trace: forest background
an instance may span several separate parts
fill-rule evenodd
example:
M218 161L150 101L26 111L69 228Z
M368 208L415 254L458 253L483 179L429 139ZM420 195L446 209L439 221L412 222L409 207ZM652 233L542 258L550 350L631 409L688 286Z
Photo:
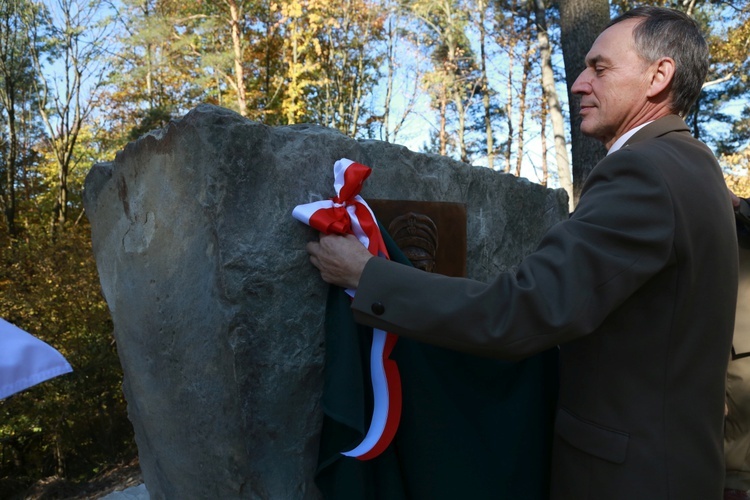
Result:
M108 0L0 0L0 259L0 316L57 347L73 365L74 372L0 401L0 497L6 498L51 475L78 484L137 454L121 391L122 376L112 335L112 323L100 291L82 200L83 180L93 163L111 160L126 143L205 102L227 107L250 119L274 126L308 122L335 128L352 137L388 141L517 175L570 192L572 208L588 171L605 152L599 144L579 136L575 100L569 99L568 88L582 67L583 56L609 17L635 5L625 1L587 0L435 0ZM703 25L711 46L711 70L698 103L686 118L694 134L714 148L733 191L749 196L750 82L750 1L685 1L653 2L688 12Z

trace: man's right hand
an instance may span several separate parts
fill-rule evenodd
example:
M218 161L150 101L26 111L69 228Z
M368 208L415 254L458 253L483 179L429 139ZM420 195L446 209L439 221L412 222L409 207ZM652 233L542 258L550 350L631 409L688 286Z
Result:
M320 270L322 279L328 283L355 290L358 286L360 277L368 260L373 257L354 235L327 235L321 234L318 242L310 242L306 245L306 249L310 256L311 263Z

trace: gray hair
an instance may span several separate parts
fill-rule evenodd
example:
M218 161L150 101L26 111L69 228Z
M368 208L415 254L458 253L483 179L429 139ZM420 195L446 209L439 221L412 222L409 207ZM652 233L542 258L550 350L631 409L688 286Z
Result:
M642 6L628 11L612 20L607 27L629 19L641 20L633 30L634 44L639 56L647 62L652 63L662 57L669 57L675 61L675 72L672 83L671 94L671 109L682 116L686 115L699 96L708 71L708 46L699 26L695 20L684 13L673 9L650 6Z

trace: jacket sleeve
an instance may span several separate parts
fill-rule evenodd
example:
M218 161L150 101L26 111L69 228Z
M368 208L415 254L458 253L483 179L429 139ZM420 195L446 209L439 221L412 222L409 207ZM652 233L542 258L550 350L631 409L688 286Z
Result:
M675 216L668 188L659 173L644 155L630 150L623 150L604 159L591 173L583 191L580 203L572 217L553 226L543 238L537 250L524 259L515 273L502 273L489 284L467 279L430 274L381 259L370 259L361 278L352 306L356 321L421 341L475 354L511 359L520 359L592 332L615 309L653 275L672 263Z

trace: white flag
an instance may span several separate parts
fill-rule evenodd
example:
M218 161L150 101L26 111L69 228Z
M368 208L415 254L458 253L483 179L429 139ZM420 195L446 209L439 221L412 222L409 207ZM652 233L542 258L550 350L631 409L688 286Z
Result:
M59 352L47 344L8 322L0 318L0 399L4 398L47 380L72 371L71 366Z

